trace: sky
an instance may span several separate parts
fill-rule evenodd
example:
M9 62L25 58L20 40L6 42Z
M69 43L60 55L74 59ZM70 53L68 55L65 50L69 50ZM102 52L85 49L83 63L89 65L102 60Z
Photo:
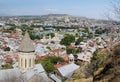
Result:
M0 15L6 16L7 15L37 15L54 14L68 14L78 16L82 16L91 18L104 19L104 12L106 12L108 5L109 7L110 0L0 0Z

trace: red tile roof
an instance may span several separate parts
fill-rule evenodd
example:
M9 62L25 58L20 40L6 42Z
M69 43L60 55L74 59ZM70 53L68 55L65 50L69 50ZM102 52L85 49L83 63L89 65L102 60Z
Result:
M62 63L58 63L53 66L56 68L58 68L63 66L67 64L66 62L60 62Z
M70 57L66 56L62 58L65 60L63 61L68 61L70 59L68 58Z
M5 59L6 63L11 63L12 62L12 58L7 58Z

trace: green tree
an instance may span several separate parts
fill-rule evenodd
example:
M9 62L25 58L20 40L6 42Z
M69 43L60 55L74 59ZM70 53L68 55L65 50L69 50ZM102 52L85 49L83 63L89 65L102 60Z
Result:
M7 47L3 50L8 51L10 51L10 49L11 48Z
M51 50L50 46L45 47L50 50Z
M72 54L74 51L74 49L70 48L66 48L67 55L68 54Z
M49 73L53 71L54 71L55 67L54 69L54 64L49 61L47 61L43 63L43 65L47 73Z
M77 37L80 35L77 33L74 35Z
M93 36L93 33L89 33L88 36L88 38L93 38L94 34Z
M47 73L53 72L55 68L54 69L54 64L57 64L57 62L64 62L64 59L61 57L52 56L48 56L43 59L41 60L36 60L36 63L42 62L43 66L45 69Z
M3 33L11 33L11 31L7 29L5 29L4 28Z
M41 63L41 60L35 60L35 64L37 64Z
M79 45L82 40L83 42L83 38L81 37L80 37L76 40L75 45Z
M51 37L51 38L55 37L55 34L54 33L50 33Z
M84 30L83 28L82 32L87 33L89 33L89 31L88 27L84 27Z
M71 48L66 48L67 55L68 54L73 54L74 53L75 54L80 53L80 52L79 48L73 48L75 49Z
M15 30L17 26L10 26L12 27L8 29L12 31Z
M64 62L64 59L60 57L52 56L47 56L49 57L45 57L42 61L49 61L54 64L57 64L57 62Z
M105 30L101 29L98 29L94 32L97 34L101 34L105 33Z
M75 36L68 34L66 34L64 38L60 41L60 44L67 46L71 45L69 44L75 41Z
M13 66L8 63L4 64L6 65L2 65L2 69L11 69L12 67Z
M47 36L49 36L50 35L52 39L55 35L54 33L48 33Z
M34 40L34 39L38 39L39 41L40 37L40 36L34 34L30 31L28 31L31 39Z

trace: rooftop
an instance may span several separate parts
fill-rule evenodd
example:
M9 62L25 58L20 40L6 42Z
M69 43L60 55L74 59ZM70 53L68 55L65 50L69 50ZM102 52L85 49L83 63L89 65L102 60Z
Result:
M81 66L79 66L75 64L67 64L69 65L65 65L61 67L57 68L59 72L60 72L63 77L70 78L74 72L76 70Z
M35 50L32 40L31 40L29 35L28 32L26 32L24 37L23 38L23 39L18 49L20 52L31 52L35 51Z

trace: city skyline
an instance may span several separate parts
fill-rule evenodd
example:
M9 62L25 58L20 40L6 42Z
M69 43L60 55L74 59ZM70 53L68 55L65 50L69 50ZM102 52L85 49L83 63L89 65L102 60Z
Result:
M9 16L13 15L11 16L18 15L36 15L53 14L68 14L72 15L81 16L92 18L99 19L105 19L104 14L107 10L107 8L110 4L110 0L73 0L75 1L71 0L70 1L66 0L33 0L35 1L31 0L11 0L13 1L9 0L5 1L6 0L1 0L0 3L0 12L1 10L0 15L3 16Z

